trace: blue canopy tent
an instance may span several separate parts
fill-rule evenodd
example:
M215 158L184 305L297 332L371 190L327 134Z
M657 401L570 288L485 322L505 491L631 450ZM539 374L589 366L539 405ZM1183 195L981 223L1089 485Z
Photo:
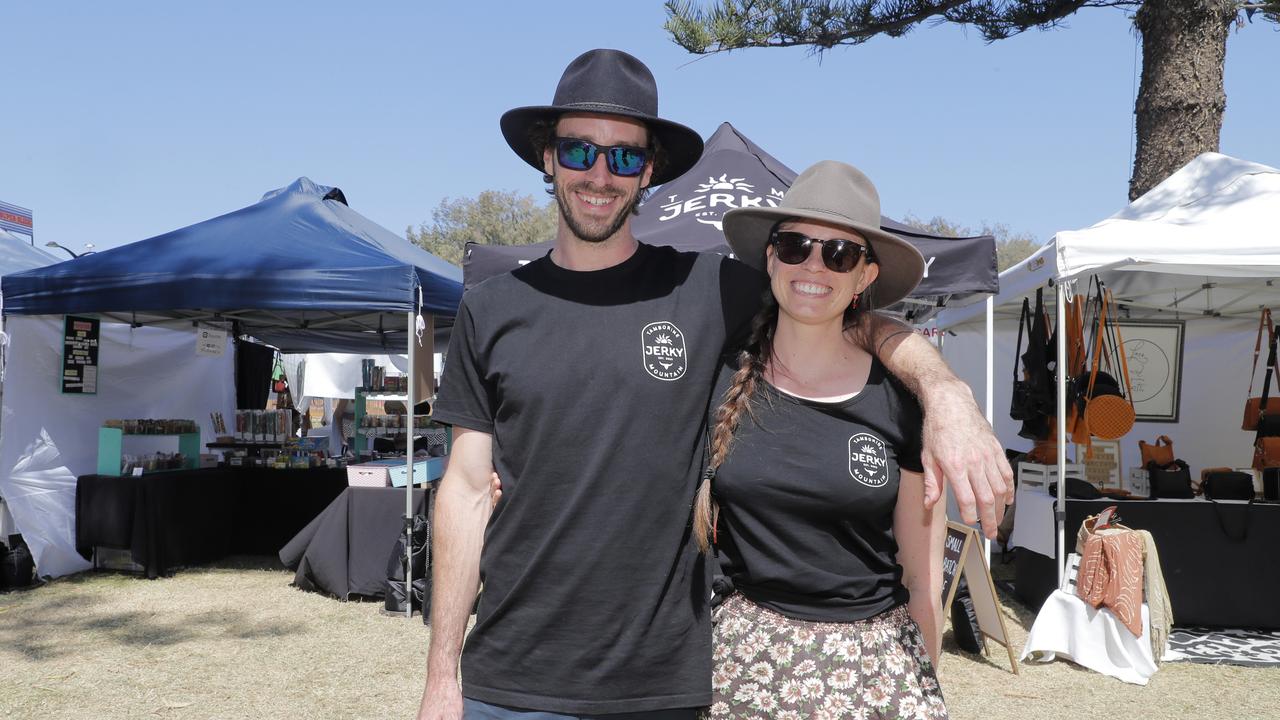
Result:
M94 313L108 320L146 325L184 321L236 321L241 332L272 344L272 335L279 331L283 337L305 337L288 331L322 330L344 341L341 349L383 352L388 346L387 332L403 333L414 311L453 317L462 294L461 270L350 210L341 191L301 178L284 188L270 192L254 205L165 234L49 266L3 277L3 312L13 315ZM286 351L303 351L298 347L280 347Z
M408 351L411 366L419 352L418 331L432 332L434 316L454 317L462 294L462 271L351 210L342 191L300 178L287 187L269 192L253 205L172 232L45 267L6 275L0 281L5 315L91 314L108 321L133 325L220 324L288 352L331 350L378 353ZM423 392L410 372L409 397L424 398L430 391ZM412 514L411 482L406 489L406 514Z

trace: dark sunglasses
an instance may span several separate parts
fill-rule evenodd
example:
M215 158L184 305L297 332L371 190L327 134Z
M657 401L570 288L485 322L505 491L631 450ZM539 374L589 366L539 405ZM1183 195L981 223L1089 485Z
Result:
M796 265L804 263L809 257L814 244L820 245L822 259L826 267L834 272L845 273L852 271L865 254L869 262L874 260L870 247L851 240L841 239L818 240L798 232L775 230L770 237L770 244L774 247L777 258L785 264Z
M558 161L560 165L571 170L584 171L590 169L596 162L598 155L604 154L608 170L614 175L624 177L639 176L643 172L648 156L647 148L621 145L615 146L601 146L578 138L557 138L553 141L556 147Z

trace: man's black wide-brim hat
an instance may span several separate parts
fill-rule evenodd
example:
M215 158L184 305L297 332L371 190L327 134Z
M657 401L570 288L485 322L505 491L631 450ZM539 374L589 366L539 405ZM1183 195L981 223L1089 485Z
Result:
M542 151L529 136L530 125L541 120L551 120L565 113L576 112L618 115L642 120L658 139L666 159L665 166L651 178L651 185L659 185L680 176L694 165L701 156L703 145L701 137L689 127L657 117L658 105L656 82L648 68L634 56L618 50L598 49L586 52L570 63L559 82L551 105L519 107L504 113L500 122L503 134L510 147L525 161L540 172L544 172Z

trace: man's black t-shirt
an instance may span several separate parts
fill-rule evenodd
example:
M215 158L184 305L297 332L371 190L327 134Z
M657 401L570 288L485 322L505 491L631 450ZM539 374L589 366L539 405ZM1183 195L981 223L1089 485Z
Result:
M821 622L846 622L864 619L907 602L908 592L903 586L892 527L901 469L921 471L921 412L917 402L874 358L865 388L851 399L828 403L797 398L761 381L752 399L753 414L743 413L729 453L712 482L720 509L718 540L722 571L733 580L734 587L755 602L790 617ZM736 368L726 363L719 375L712 408L718 407Z
M482 592L475 626L466 640L462 660L463 695L486 702L552 712L599 714L698 706L710 703L711 659L707 570L690 534L691 503L703 460L704 417L723 347L749 325L764 287L763 276L734 260L642 245L625 263L599 271L575 272L558 267L547 256L467 292L457 316L434 419L493 434L495 466L504 490L487 529L481 561Z

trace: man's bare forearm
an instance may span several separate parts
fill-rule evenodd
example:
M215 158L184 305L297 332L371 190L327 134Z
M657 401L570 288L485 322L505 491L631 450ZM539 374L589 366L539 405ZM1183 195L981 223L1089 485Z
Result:
M455 680L466 626L479 588L479 563L483 541L483 533L491 510L487 489L478 493L460 483L447 484L443 481L435 502L432 559L431 633L428 660L428 682L446 678Z
M431 634L428 655L427 679L420 716L432 718L435 704L449 705L460 702L458 686L458 663L468 620L479 588L479 567L484 533L492 508L489 483L492 471L491 436L474 432L464 432L456 436L449 469L440 484L435 501L432 556Z
M878 313L868 313L853 336L863 348L876 355L884 366L927 406L931 397L938 392L956 392L963 387L963 395L972 399L971 391L952 371L931 343L905 323Z
M917 397L924 412L922 461L925 471L925 505L930 507L945 496L943 483L950 483L962 519L970 523L981 520L984 533L993 539L1006 504L1012 502L1013 473L1004 455L1003 447L977 405L970 387L955 376L932 344L901 322L870 312L852 332L854 340L878 357L882 364Z

